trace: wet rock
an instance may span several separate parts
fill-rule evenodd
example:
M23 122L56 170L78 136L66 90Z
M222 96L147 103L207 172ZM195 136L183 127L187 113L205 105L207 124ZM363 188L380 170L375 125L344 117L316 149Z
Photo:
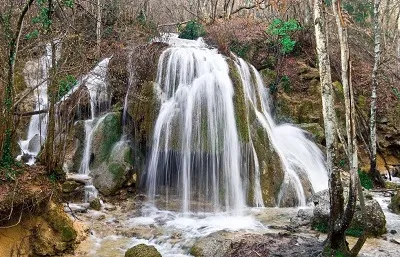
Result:
M97 198L93 199L90 203L90 208L97 211L100 211L101 207L102 206L99 198Z
M113 113L108 113L100 123L97 127L93 133L92 143L91 148L91 154L93 154L93 160L90 166L91 169L95 168L99 166L103 163L108 161L109 158L114 145L120 140L122 132L121 121L121 114L117 112Z
M218 257L240 257L244 256L248 257L271 256L317 256L321 253L322 247L321 243L316 238L309 238L292 235L288 233L278 234L253 234L237 232L231 232L221 231L211 234L204 238L199 239L190 250L191 254L196 257L207 257L211 256Z
M65 193L71 193L75 191L78 187L82 186L83 185L75 181L67 181L63 183L61 187L62 187L62 192Z
M162 257L161 255L154 246L150 246L145 244L139 244L127 250L125 254L125 257Z
M320 124L316 123L304 123L298 125L300 128L310 133L311 137L316 143L321 144L325 141L325 136L323 127Z
M74 134L73 132L74 143L73 147L66 153L66 162L71 159L72 165L70 171L74 173L78 173L80 168L81 162L83 158L83 154L85 145L85 121L78 121L74 124L73 128Z
M121 126L120 113L109 113L104 118L93 133L92 151L93 159L90 165L91 169L90 175L92 176L94 185L103 195L110 195L114 194L125 185L128 180L132 177L132 150L129 144L124 141L118 141L121 136L122 130Z
M390 210L395 213L400 214L400 190L398 190L396 194L391 198L391 201L388 207L389 207Z
M38 134L37 134L29 141L28 150L30 152L38 153L40 151L41 145L44 141L45 141L43 137L42 137Z
M225 231L220 231L211 234L204 238L197 240L190 250L190 254L196 257L206 257L210 256L219 257L223 257L225 253L229 250L231 246L231 241L236 237L233 233Z
M311 224L311 221L313 217L313 210L311 209L300 209L297 214L296 217L293 217L290 222L291 222L291 226L295 228L302 226L307 226Z
M369 200L366 199L365 203L366 205L366 216L365 225L367 229L367 234L369 235L378 236L386 233L386 219L382 209L378 202L375 199ZM315 194L312 200L315 206L313 214L312 223L312 227L325 233L328 227L330 209L329 200L329 191L325 190ZM363 218L362 219L361 207L357 201L356 210L353 219L348 232L354 235L360 234L362 230Z

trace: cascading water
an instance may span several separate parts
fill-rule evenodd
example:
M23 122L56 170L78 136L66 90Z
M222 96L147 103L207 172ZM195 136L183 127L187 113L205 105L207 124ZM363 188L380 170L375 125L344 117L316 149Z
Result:
M147 168L146 183L150 200L156 200L156 195L165 195L167 202L178 198L181 202L181 207L184 212L192 210L195 205L201 203L209 203L212 210L239 210L246 206L250 181L253 193L249 204L263 207L260 179L260 164L250 132L250 127L247 128L250 138L248 143L244 144L239 137L237 125L239 117L235 115L234 97L236 90L231 80L228 61L215 50L205 48L202 41L183 41L173 38L171 47L163 52L159 60L156 86L154 90L159 91L161 106L154 128L151 152ZM270 113L268 92L258 72L241 59L236 58L235 63L243 88L248 119L251 112L254 113L263 130L267 133L271 147L279 157L285 178L278 199L278 204L289 189L294 190L297 198L297 205L305 205L305 196L300 174L306 175L316 192L327 187L327 175L322 153L312 142L307 139L303 131L291 125L276 125ZM252 169L251 178L247 171Z
M91 148L93 135L94 132L104 118L104 117L97 118L103 109L107 109L109 104L108 85L106 79L110 58L106 58L100 62L97 66L86 75L81 78L78 84L67 93L63 99L67 98L81 86L85 86L88 91L90 99L90 119L84 121L85 123L85 140L83 154L79 170L79 176L81 179L86 181L85 190L85 201L87 202L92 199L97 197L97 190L92 184L91 178L89 177L90 169ZM102 108L105 104L106 108Z
M35 110L36 111L46 110L48 105L48 97L47 93L48 83L48 75L52 65L52 43L47 43L45 49L45 54L36 61L31 61L26 64L24 70L24 79L29 88L36 88L33 95L37 96ZM32 165L35 161L36 156L39 152L41 147L45 140L47 132L47 113L33 115L30 120L26 139L19 142L21 149L21 155L16 158L20 160L24 158L25 163ZM56 60L60 58L61 43L55 40L56 50Z
M260 75L254 67L251 67L251 72L248 63L238 58L237 67L239 69L247 100L247 108L252 108L261 124L267 132L273 148L279 156L283 167L285 171L285 180L279 195L278 204L280 204L282 196L289 187L294 187L297 197L300 206L304 206L306 201L302 184L300 180L299 173L306 174L313 187L314 191L319 191L327 188L327 174L322 153L315 144L306 138L302 130L288 124L276 125L270 113L268 91L263 82Z

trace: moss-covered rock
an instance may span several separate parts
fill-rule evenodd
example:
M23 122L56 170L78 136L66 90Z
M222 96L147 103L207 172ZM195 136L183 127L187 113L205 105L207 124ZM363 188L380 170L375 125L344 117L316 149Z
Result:
M299 127L308 132L309 132L315 142L319 144L323 144L325 140L325 135L323 127L320 124L316 123L305 123L297 125L299 126Z
M397 192L393 197L392 195L391 201L388 207L389 207L390 210L395 213L400 214L400 190L397 190Z
M101 165L103 162L107 162L109 158L114 145L120 139L122 134L121 117L121 113L116 112L107 114L100 120L99 120L93 133L91 151L92 156L93 154L93 160L89 168L94 169Z
M77 234L73 226L73 224L71 220L65 213L62 207L51 202L49 204L48 210L43 216L43 217L56 232L60 235L62 243L63 242L71 242L75 240L77 236Z
M98 211L100 211L101 207L101 203L99 198L96 198L92 200L89 205L91 209Z
M63 194L64 193L68 193L66 194L74 192L77 188L81 186L82 184L79 183L74 181L65 181L61 186Z
M249 142L249 135L247 119L247 111L245 99L244 90L241 78L236 66L230 58L228 61L229 69L229 75L233 84L234 89L234 93L233 100L235 112L235 118L236 120L238 133L240 141L245 142Z
M132 118L134 126L134 130L133 134L135 137L135 141L145 146L151 144L151 138L153 130L153 126L157 117L157 113L159 108L159 104L156 96L154 86L154 82L150 81L144 81L138 89L138 91L132 91L130 96L128 98L128 115Z
M386 233L386 220L385 216L381 207L377 201L373 199L369 200L366 200L366 219L363 219L359 203L357 203L355 213L349 229L348 229L347 233L354 236L358 234L362 231L363 224L365 221L365 224L367 235L378 236ZM328 189L315 194L313 197L313 201L315 206L312 221L312 227L325 233L328 227L329 219L329 193Z
M281 165L280 159L276 152L271 148L269 140L267 133L258 122L254 117L254 120L249 120L252 125L250 130L251 136L256 154L259 162L260 174L260 180L262 195L265 206L277 206L277 197L284 179L284 172ZM251 118L253 115L250 115Z
M150 246L145 244L139 244L127 250L125 254L125 257L162 257L161 255L154 246Z
M93 178L93 184L102 194L106 195L110 195L115 193L124 186L124 185L132 176L133 171L132 168L132 150L130 146L127 142L123 141L118 141L113 147L109 156L108 160L103 162L98 166L96 168L92 169L90 174Z

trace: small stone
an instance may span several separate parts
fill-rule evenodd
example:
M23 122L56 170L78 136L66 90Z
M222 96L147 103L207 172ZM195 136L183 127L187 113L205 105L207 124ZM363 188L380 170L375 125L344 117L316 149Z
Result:
M171 239L181 239L182 238L182 234L178 232L174 232L171 236Z
M162 257L162 256L157 250L154 246L150 246L145 244L139 244L127 250L125 254L125 257Z
M97 220L99 220L100 221L105 219L105 215L101 215L99 216L98 216Z
M101 207L101 203L99 198L96 198L90 202L90 208L97 211L100 211Z
M400 241L395 239L390 239L390 242L400 245Z
M108 206L104 208L106 209L104 210L109 211L114 211L118 208L115 206Z
M81 184L74 181L67 181L62 184L62 192L65 193L71 193L76 190L80 185L81 187Z
M397 234L397 231L395 230L390 230L390 234Z

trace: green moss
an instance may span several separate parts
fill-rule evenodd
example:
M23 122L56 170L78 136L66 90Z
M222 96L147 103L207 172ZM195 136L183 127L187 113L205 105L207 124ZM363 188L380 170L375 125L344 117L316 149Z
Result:
M394 195L391 199L391 201L388 207L395 213L400 214L400 190L398 191L397 191L396 195Z
M136 124L135 129L136 129L135 134L137 141L143 144L147 144L151 143L150 137L151 138L156 117L158 106L157 98L156 98L154 90L154 83L151 81L144 81L139 87L137 92L135 92L135 99L131 101L129 107L128 112L131 116Z
M277 72L273 70L267 68L260 71L260 72L264 80L268 83L275 82L277 79Z
M346 235L356 237L358 237L362 236L363 233L363 229L358 227L351 227L345 231Z
M125 165L124 165L120 163L110 163L108 166L109 173L110 172L113 176L113 180L116 181L123 181L125 176Z
M145 244L139 244L127 250L126 254L125 252L125 257L162 257L161 255L154 246L150 246Z
M239 73L235 65L232 60L228 60L229 70L229 75L232 81L234 89L234 94L233 98L235 113L235 115L237 126L239 137L242 142L249 142L249 135L247 119L247 111L245 99L243 86L241 78Z
M399 189L400 187L400 185L397 183L392 182L388 181L386 182L385 183L385 188L390 189Z
M358 100L357 102L359 106L361 109L365 109L367 105L367 101L365 96L361 95L358 96Z
M358 170L358 174L360 179L361 184L365 189L369 189L368 190L373 188L373 183L369 175L366 173L360 170Z
M189 253L195 257L203 257L203 255L201 249L197 248L199 247L194 246L190 249Z
M49 203L49 209L48 211L43 217L49 224L53 229L61 235L61 241L65 242L69 242L75 240L77 236L77 234L73 226L72 222L67 215L66 215L61 207L53 203Z
M90 202L90 208L97 211L100 211L101 207L101 203L99 198L96 198Z
M320 232L325 233L329 232L328 231L328 224L326 223L319 223L315 224L312 224L312 229L313 229Z
M109 161L108 160L112 150L115 143L118 142L121 136L122 132L121 120L120 113L108 113L105 117L101 124L99 125L94 133L92 150L95 154L95 159L92 168L98 167L101 163Z

